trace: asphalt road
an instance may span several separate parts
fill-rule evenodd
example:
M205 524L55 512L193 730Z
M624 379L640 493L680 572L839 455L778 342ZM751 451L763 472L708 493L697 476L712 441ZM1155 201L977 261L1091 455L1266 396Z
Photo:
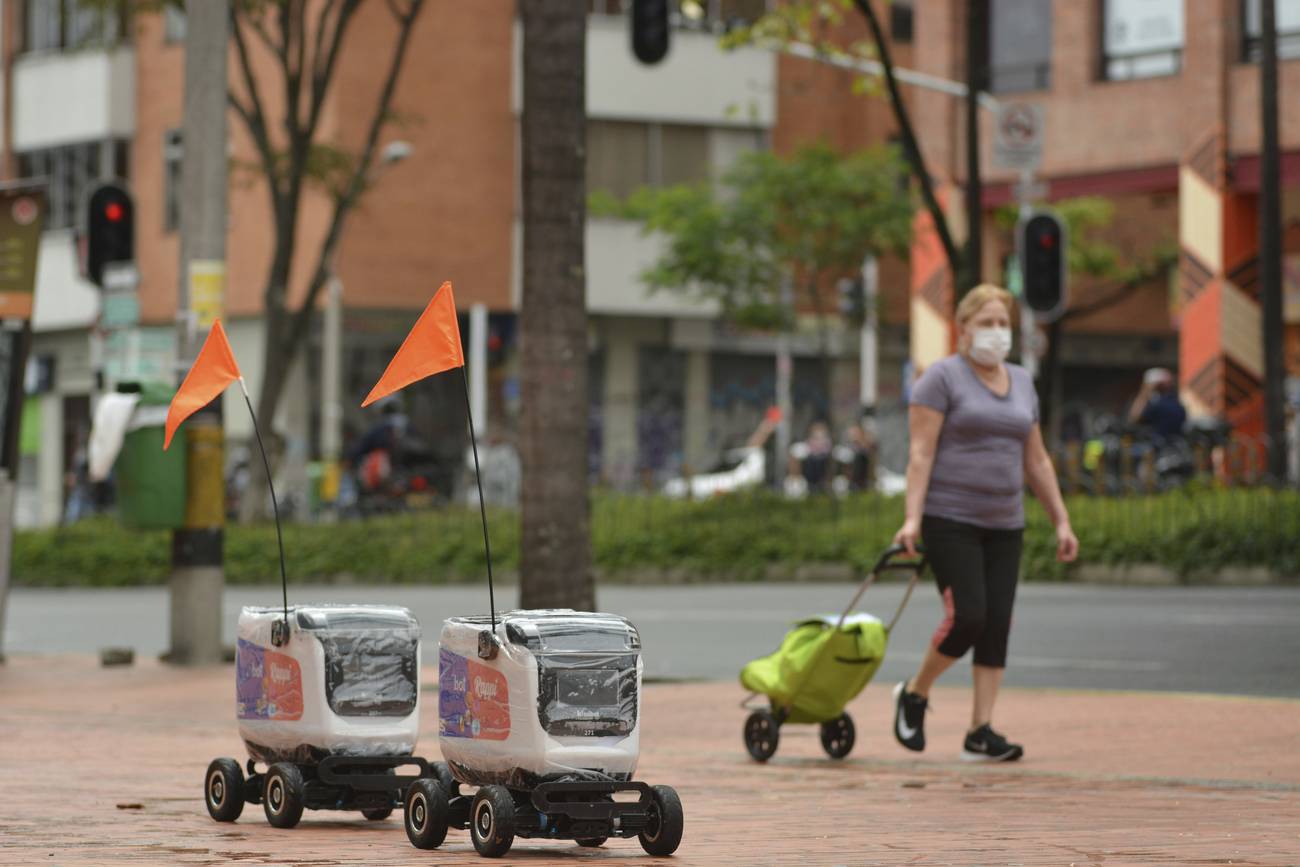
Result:
M1182 691L1300 697L1300 588L1118 588L1069 585L1022 585L1015 614L1006 682L1010 686ZM732 680L744 662L772 651L793 619L840 610L852 597L852 584L733 584L666 587L609 587L600 592L600 608L630 617L641 630L647 677ZM164 587L109 590L13 590L10 600L4 648L7 653L95 652L106 646L131 646L141 655L159 655L167 645L167 594ZM447 616L486 611L486 589L466 587L291 586L290 602L369 602L407 605L426 629L425 660L434 659L438 624ZM912 672L942 614L932 583L919 587L891 639L888 655L877 678L896 680ZM280 603L279 588L239 588L226 590L224 623L231 642L240 605ZM887 619L903 595L901 583L872 587L860 607ZM496 595L503 608L516 604L516 588L503 586ZM944 677L946 684L967 681L964 662Z

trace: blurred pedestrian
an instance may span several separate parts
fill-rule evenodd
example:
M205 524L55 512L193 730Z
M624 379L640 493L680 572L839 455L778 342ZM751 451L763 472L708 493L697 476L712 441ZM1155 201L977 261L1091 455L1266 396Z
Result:
M993 711L1005 668L1008 637L1020 565L1024 522L1023 490L1026 482L1045 508L1056 530L1058 561L1074 560L1078 546L1039 427L1038 402L1032 378L1021 366L1004 363L1011 346L1011 296L1003 289L985 284L970 291L958 305L959 351L931 365L912 389L909 414L910 440L905 521L893 540L913 554L922 540L945 606L945 615L916 674L895 687L894 733L901 745L916 752L925 748L924 721L931 685L947 669L973 647L973 708L961 758L973 761L1007 761L1019 759L1025 751L992 728Z
M1174 442L1182 437L1188 414L1177 393L1172 372L1163 368L1153 368L1146 371L1141 388L1130 409L1129 422L1148 428L1155 446L1160 447Z

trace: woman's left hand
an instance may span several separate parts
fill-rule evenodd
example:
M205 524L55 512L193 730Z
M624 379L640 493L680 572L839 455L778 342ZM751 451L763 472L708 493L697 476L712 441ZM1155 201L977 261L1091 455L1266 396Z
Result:
M1064 521L1056 528L1057 544L1057 561L1062 562L1071 562L1075 560L1078 554L1079 543L1069 523Z

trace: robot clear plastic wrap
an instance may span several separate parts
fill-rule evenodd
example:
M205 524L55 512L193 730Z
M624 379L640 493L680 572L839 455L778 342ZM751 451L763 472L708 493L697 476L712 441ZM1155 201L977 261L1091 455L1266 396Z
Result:
M458 781L472 785L498 784L525 790L547 781L631 780L639 755L639 719L642 666L639 634L629 621L615 615L557 610L508 612L499 617L495 633L500 647L492 660L478 657L478 635L492 627L488 617L451 618L444 623L440 643L439 743L442 752Z
M330 755L411 755L418 735L420 625L406 608L371 605L300 605L289 608L290 640L278 648L271 641L272 624L284 617L282 608L244 608L239 617L236 686L236 710L240 733L252 758L262 761L314 762Z

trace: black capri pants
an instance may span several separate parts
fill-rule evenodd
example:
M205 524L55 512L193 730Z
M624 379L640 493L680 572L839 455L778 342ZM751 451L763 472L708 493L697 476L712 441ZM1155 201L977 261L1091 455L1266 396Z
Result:
M1023 530L990 529L925 514L921 526L923 544L945 606L945 619L935 633L932 642L938 653L959 659L973 646L973 664L1004 669L1021 557Z

